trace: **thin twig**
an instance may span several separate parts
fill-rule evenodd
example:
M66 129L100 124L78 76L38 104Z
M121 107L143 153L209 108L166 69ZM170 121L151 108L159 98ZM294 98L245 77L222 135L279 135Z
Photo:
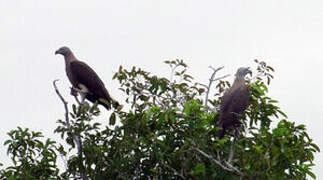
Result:
M80 137L73 134L71 131L69 119L69 116L68 103L63 97L59 91L57 87L56 82L60 80L57 79L53 81L53 85L55 89L56 94L57 94L62 102L63 102L65 110L65 116L66 126L68 130L69 130L73 137L75 143L77 147L78 153L78 155L81 155L82 151L82 143ZM88 179L85 173L83 172L81 172L81 176L83 180L88 180Z

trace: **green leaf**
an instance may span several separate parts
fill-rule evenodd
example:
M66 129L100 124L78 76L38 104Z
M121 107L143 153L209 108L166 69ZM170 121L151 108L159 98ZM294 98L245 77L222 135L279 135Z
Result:
M312 172L310 171L306 171L306 173L314 179L316 179L316 175Z
M205 165L202 163L198 163L194 169L193 172L194 175L204 174L205 172Z
M6 140L4 143L4 145L6 145L12 142L11 140Z
M315 144L313 143L309 144L318 152L320 152L320 148Z
M277 108L277 112L283 116L284 118L288 118L286 114L280 110L278 109Z

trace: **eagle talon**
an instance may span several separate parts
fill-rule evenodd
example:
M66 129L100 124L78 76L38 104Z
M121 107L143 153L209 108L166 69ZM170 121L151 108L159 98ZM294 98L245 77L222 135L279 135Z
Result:
M80 89L78 88L72 87L72 91L74 91L76 93L84 93L84 94L88 92L85 90ZM71 93L72 93L72 92L71 91Z
M71 89L71 92L70 92L72 96L78 97L76 96L78 96L78 92L73 86Z

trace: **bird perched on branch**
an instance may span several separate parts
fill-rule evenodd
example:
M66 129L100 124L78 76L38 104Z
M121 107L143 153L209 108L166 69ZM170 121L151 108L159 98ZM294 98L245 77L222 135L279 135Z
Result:
M220 120L220 125L222 128L220 132L219 137L220 139L224 137L226 129L230 128L231 127L239 127L241 124L240 119L242 114L246 109L248 105L249 95L249 88L247 84L246 85L245 76L248 74L252 74L252 72L247 68L242 67L237 70L236 77L233 84L224 94L221 100L222 100L220 106L220 112L219 116Z
M82 102L86 99L93 103L98 101L98 104L102 105L108 110L110 110L113 103L117 106L119 105L118 102L114 101L109 94L102 81L93 69L83 62L78 60L74 55L70 48L64 46L55 51L55 55L60 54L64 56L65 60L66 72L67 76L73 87L72 88L71 94L75 96L77 95L77 93L81 94Z

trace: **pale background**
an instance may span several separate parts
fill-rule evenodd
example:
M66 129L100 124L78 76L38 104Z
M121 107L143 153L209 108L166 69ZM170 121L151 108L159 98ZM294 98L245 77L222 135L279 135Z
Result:
M71 103L73 99L69 97L69 83L65 75L63 57L54 55L55 50L64 45L71 47L77 57L92 66L104 81L111 94L116 98L122 100L121 92L117 89L119 84L111 78L120 65L127 67L138 66L159 75L169 76L169 70L162 62L166 60L178 58L184 59L190 67L190 72L200 81L207 82L211 72L207 67L211 65L215 67L224 65L225 69L218 75L233 74L239 66L254 66L253 59L264 60L276 68L275 78L270 87L270 94L274 99L278 99L280 107L288 114L290 120L300 124L306 124L310 135L321 148L323 144L322 100L323 42L323 1L307 0L309 1L265 0L250 1L242 0L208 0L200 1L194 0L120 0L116 1L98 0L85 1L75 0L58 0L54 1L44 0L0 0L0 67L1 97L0 162L9 163L3 141L9 137L5 134L10 130L20 126L44 132L47 137L58 139L53 133L57 119L63 118L64 110L52 87L53 79L60 79L58 86ZM319 169L323 164L323 156L317 153L315 172L319 180L323 178L323 172ZM104 111L103 122L108 118L108 113Z

